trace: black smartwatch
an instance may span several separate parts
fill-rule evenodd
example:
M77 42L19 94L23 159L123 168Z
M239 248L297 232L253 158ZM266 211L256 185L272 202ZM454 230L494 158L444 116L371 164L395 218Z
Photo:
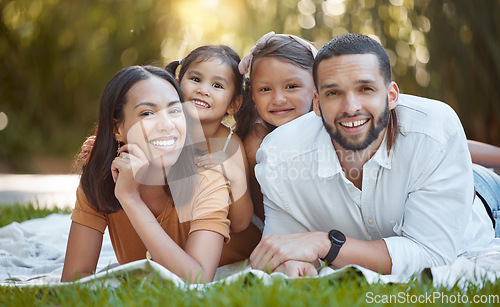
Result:
M332 230L328 232L328 237L331 242L331 247L327 254L324 258L321 258L322 261L326 262L327 265L329 265L334 261L338 254L340 249L343 245L345 242L346 238L344 234L338 230Z

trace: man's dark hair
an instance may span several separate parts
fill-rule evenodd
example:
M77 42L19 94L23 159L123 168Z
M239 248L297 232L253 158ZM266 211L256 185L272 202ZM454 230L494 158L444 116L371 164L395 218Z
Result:
M390 61L387 53L383 46L373 39L365 35L349 33L339 36L327 42L319 51L315 59L313 69L313 76L316 87L318 89L317 78L317 71L319 63L324 60L331 58L334 56L361 54L372 54L377 57L379 65L380 73L384 80L385 84L389 84L391 80L391 70Z

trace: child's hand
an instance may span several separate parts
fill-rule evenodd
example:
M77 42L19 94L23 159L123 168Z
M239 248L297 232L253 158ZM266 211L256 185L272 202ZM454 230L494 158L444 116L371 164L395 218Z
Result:
M118 149L118 156L113 161L111 165L112 178L116 184L115 187L115 195L122 205L122 206L131 198L139 196L139 188L140 182L137 178L141 169L144 169L144 166L148 165L149 161L143 151L137 145L131 144L127 144Z
M313 277L319 275L314 265L308 262L305 262L293 260L288 260L283 263L273 271L276 272L280 272L290 277L301 277L306 276Z
M213 168L216 166L220 165L224 165L231 166L229 162L225 163L227 161L231 159L230 155L225 152L221 151L217 151L219 152L211 153L197 157L195 157L195 163L200 167L204 167L207 169ZM220 172L220 167L219 170Z
M199 167L203 167L207 169L213 169L219 172L229 181L234 200L238 199L247 191L247 178L244 165L242 159L238 159L239 155L239 152L231 156L225 152L221 151L208 154L195 158L195 162Z
M86 161L88 158L89 157L94 145L96 136L94 135L87 137L81 147L81 151L78 157L81 160Z

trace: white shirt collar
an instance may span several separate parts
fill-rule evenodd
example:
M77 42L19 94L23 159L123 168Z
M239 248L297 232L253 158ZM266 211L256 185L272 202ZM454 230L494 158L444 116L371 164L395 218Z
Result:
M318 148L318 176L324 178L333 176L342 171L336 152L331 140L330 136L326 130L324 126L323 126L317 140Z
M394 143L390 150L388 154L387 149L387 132L386 132L383 140L379 147L373 156L369 161L372 160L376 162L381 166L387 169L391 169L394 146L395 145Z

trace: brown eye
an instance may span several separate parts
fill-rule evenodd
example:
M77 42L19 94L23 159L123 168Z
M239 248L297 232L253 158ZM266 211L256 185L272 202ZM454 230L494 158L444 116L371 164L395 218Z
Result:
M142 117L146 117L149 116L154 115L154 112L153 112L149 110L148 111L144 111L140 113L141 118Z

